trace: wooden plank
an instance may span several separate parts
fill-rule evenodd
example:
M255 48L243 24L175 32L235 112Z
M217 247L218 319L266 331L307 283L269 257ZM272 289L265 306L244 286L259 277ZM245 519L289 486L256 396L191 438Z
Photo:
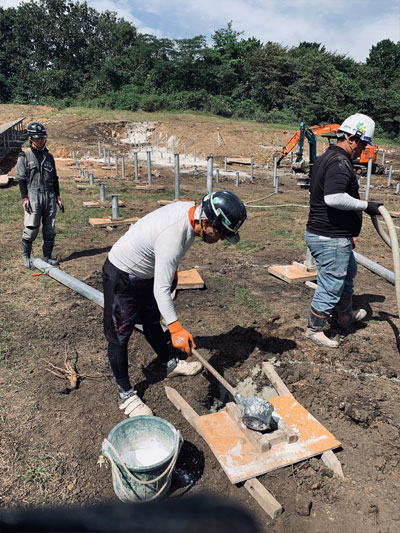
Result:
M97 227L120 226L118 225L132 224L138 221L140 217L136 217L124 219L113 219L110 217L106 217L108 218L89 218L89 224L92 226Z
M272 364L268 362L262 362L262 369L263 371L269 379L273 386L276 390L279 395L284 395L288 394L291 395L290 391L281 379L275 370Z
M321 459L328 468L329 468L337 475L341 478L344 478L344 475L341 464L339 460L336 456L332 450L327 450L329 451L325 451L321 456Z
M187 289L193 289L204 288L205 284L203 280L196 269L193 269L185 271L178 271L178 281L176 289L178 290Z
M244 486L246 489L268 515L273 519L277 518L282 512L282 507L279 503L269 491L255 478L245 481Z
M91 208L108 207L112 207L112 202L89 201L84 201L83 203L84 207ZM124 202L120 200L118 200L118 206L120 207L124 207L126 206Z
M250 158L242 158L238 157L236 158L227 158L227 165L237 164L242 165L251 165L251 161Z
M195 423L195 418L199 416L194 410L184 399L176 390L168 386L165 386L165 389L167 397L176 408L184 417L197 432L202 436L201 432Z
M0 186L1 188L5 188L8 187L9 183L11 179L11 177L7 174L3 174L5 175L0 175Z
M299 282L310 280L315 280L317 277L316 271L312 271L308 272L294 264L290 265L273 265L268 268L268 272L272 275L288 283Z

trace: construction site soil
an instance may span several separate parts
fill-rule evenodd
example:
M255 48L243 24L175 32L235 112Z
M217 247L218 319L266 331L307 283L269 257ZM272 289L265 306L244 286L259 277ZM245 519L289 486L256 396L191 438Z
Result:
M258 478L283 506L283 513L272 521L243 486L231 484L207 444L166 397L165 385L175 388L199 415L221 406L221 392L217 381L205 371L194 377L165 380L156 365L153 351L138 332L130 338L130 379L155 414L167 420L182 431L184 442L174 473L169 498L180 498L205 492L224 495L248 507L264 532L364 532L398 532L400 528L400 399L399 316L394 285L359 266L353 303L368 310L366 321L346 331L332 327L331 336L341 340L338 350L318 347L305 338L304 331L313 290L303 283L287 283L267 273L270 265L305 261L304 231L308 213L308 191L300 187L289 166L289 158L279 167L280 193L273 194L272 158L279 138L281 146L294 132L262 124L231 121L192 115L147 116L145 124L119 118L108 121L37 107L2 105L0 109L0 122L4 123L25 116L46 123L49 150L55 155L65 213L57 215L58 232L55 251L62 270L91 286L102 291L101 268L112 245L129 227L122 225L110 229L89 226L88 218L111 215L111 208L87 209L82 202L99 199L98 181L106 184L107 201L115 193L127 206L119 210L122 218L141 216L159 207L158 200L174 199L173 141L181 163L181 198L198 202L206 190L206 156L214 153L214 168L220 168L219 184L213 186L235 191L244 201L267 208L248 207L248 218L241 232L241 243L235 247L222 242L210 246L197 240L180 264L180 270L196 268L205 282L205 289L177 291L176 308L181 322L193 335L199 351L234 386L250 378L257 393L270 383L261 370L262 361L270 361L295 398L343 444L335 452L343 467L344 479L338 477L317 457L262 475ZM116 402L116 388L109 370L102 327L102 308L44 274L37 276L23 267L21 258L22 206L16 181L0 191L2 210L0 240L1 245L0 474L0 507L83 505L115 500L110 469L98 464L103 439L124 417ZM366 214L356 250L393 271L392 252L378 235ZM372 176L371 199L383 201L389 211L400 211L395 189L400 169L399 155L395 153L392 185L387 188L387 176ZM139 154L139 181L134 181L133 146L125 141L128 130L138 143L146 126L148 137ZM78 373L78 387L48 371L54 365L63 369L66 358ZM166 189L144 190L134 188L148 183L146 152L150 148L153 131L153 183ZM230 164L224 173L224 154L231 160L254 157L254 183L249 182L250 165ZM95 187L81 182L71 152L75 150L81 169L94 173ZM125 154L126 179L114 175L113 154ZM2 172L15 177L16 153L4 162ZM98 153L98 141L112 151L110 169ZM34 255L41 257L41 237L34 243ZM165 149L166 134L170 143L168 154ZM361 195L365 189L365 178L361 178ZM241 183L236 188L236 170Z

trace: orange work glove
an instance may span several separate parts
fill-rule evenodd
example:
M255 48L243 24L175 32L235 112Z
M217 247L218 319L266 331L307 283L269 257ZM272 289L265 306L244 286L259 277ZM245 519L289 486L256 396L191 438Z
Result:
M187 355L191 355L191 346L196 347L191 333L184 329L180 321L176 321L168 325L169 330L171 334L171 338L173 346L181 351L186 353Z

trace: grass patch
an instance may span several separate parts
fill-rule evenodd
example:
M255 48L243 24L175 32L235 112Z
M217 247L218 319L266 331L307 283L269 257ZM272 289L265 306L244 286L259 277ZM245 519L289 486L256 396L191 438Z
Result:
M46 486L51 479L51 475L49 470L49 466L45 464L46 458L40 455L34 457L31 464L29 465L24 474L22 474L21 479L26 483L34 483L37 487L41 495L45 490Z
M306 245L303 233L300 236L300 234L284 230L277 228L269 229L267 233L269 237L273 240L284 243L286 246L297 249L302 250L306 250Z

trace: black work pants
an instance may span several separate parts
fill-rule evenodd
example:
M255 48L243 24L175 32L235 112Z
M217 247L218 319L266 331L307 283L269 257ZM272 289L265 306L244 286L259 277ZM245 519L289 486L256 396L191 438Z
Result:
M160 323L160 313L153 292L154 279L141 279L117 268L107 259L103 266L104 314L104 334L109 343L108 350L108 356L110 367L118 385L124 390L129 390L130 386L128 374L128 342L136 324L141 324L146 339L156 353L161 363L166 363L171 357L169 346L169 332L164 333Z

